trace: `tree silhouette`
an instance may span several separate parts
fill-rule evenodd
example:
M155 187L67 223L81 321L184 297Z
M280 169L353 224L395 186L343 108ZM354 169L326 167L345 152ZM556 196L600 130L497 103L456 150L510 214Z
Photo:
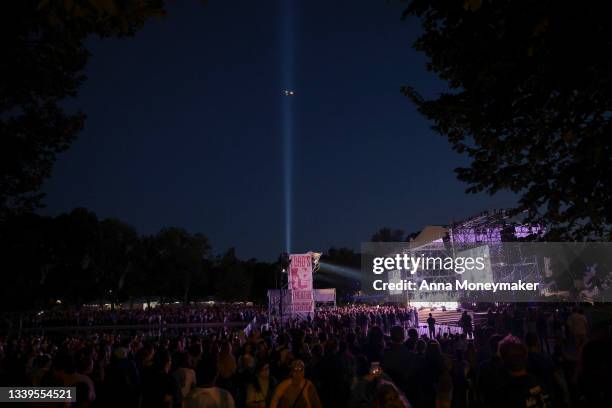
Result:
M207 238L201 234L191 234L181 228L163 228L154 238L155 251L153 255L155 263L153 273L157 277L153 280L161 284L160 288L155 288L159 294L172 296L186 302L190 301L190 292L192 283L203 270L203 262L209 256L210 246Z
M252 279L252 275L248 273L243 264L236 256L234 248L230 248L219 260L217 266L217 283L215 287L216 296L223 300L248 300L251 293Z
M403 230L399 229L392 230L392 229L387 227L383 227L371 236L371 242L401 242L405 241L405 234Z
M0 222L11 214L29 211L39 206L42 195L39 190L44 180L50 176L57 154L68 148L84 125L85 115L80 112L67 112L61 104L66 98L75 97L80 86L85 78L84 69L89 58L89 54L84 45L85 40L92 35L103 37L132 35L152 16L164 14L163 0L87 0L83 1L31 0L21 0L3 4L0 20L0 41L4 54L0 66Z
M424 31L414 43L414 48L425 53L429 59L427 67L447 83L447 90L434 99L426 99L408 85L402 90L416 105L419 111L433 122L433 128L448 139L455 151L469 155L471 165L456 170L459 179L469 184L467 191L473 193L484 191L493 194L503 189L519 194L519 204L515 211L528 210L527 221L545 226L549 240L612 239L612 114L612 41L612 30L605 2L580 3L528 1L435 1L413 0L403 16L416 16L420 21Z
M99 223L99 247L96 255L95 266L97 278L96 279L102 289L102 294L109 294L110 300L117 301L122 294L127 277L135 268L135 256L138 252L137 249L139 237L136 231L129 225L124 222L117 219L105 219Z

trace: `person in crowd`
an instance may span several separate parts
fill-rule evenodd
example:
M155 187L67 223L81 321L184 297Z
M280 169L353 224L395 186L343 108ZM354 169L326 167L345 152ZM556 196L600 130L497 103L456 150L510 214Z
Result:
M419 380L420 374L423 368L422 364L422 359L413 351L408 348L404 343L404 331L402 327L398 326L391 327L390 336L391 340L383 354L382 367L385 373L387 373L396 386L405 394L410 402L418 406L421 399Z
M550 397L553 406L568 406L570 402L568 386L564 378L561 368L556 367L553 358L542 350L538 337L535 333L527 333L525 337L525 344L528 350L528 354L527 371L539 380Z
M421 360L424 356L427 345L426 341L423 339L418 339L415 346L414 350L417 356L419 356Z
M88 407L92 405L96 398L95 386L90 376L92 374L94 366L93 351L88 348L83 348L76 354L75 361L76 371L69 376L68 377L66 383L70 386L77 388L77 400L82 407Z
M513 304L496 306L493 325L489 314L475 315L473 336L446 326L432 339L410 327L405 341L403 323L413 309L397 305L350 305L317 309L310 320L293 319L282 324L273 320L264 324L249 324L247 334L241 328L231 329L222 322L217 327L159 328L159 321L201 323L235 320L245 323L252 308L230 305L206 309L196 306L164 307L157 312L115 310L114 315L102 310L81 310L77 317L86 330L77 332L49 331L48 336L25 331L19 335L0 336L0 384L17 386L75 386L77 401L72 405L83 407L142 408L151 406L196 407L330 407L370 408L377 406L405 406L409 402L414 408L489 408L530 405L540 408L544 406L582 408L605 406L610 399L611 367L610 321L598 320L588 325L582 313L550 304L532 305ZM74 310L44 312L39 327L67 325L77 315ZM550 321L552 354L546 353L540 316ZM151 330L120 328L121 323L141 323L156 326ZM499 345L504 336L513 332L525 332L524 341L506 337L503 350ZM113 318L116 324L111 331L97 328L102 323L112 324ZM273 378L288 378L279 388ZM387 336L383 328L386 324L390 329ZM367 332L360 324L367 321ZM572 347L582 342L582 348Z
M270 408L319 408L322 406L316 389L313 383L304 377L305 365L303 361L299 360L295 360L290 364L291 372L290 377L279 384L274 393L270 404Z
M169 373L172 363L171 356L169 352L165 350L159 350L155 355L153 365L142 378L142 406L154 408L154 407L165 408L179 408L181 405L181 398L178 384L175 378Z
M153 363L154 365L155 349L151 343L142 346L130 354L130 350L126 350L127 355L136 355L136 364L138 369L140 373L144 373L150 370L154 370Z
M335 337L326 341L324 345L324 352L318 363L314 368L315 383L319 392L320 398L323 406L340 406L345 405L349 397L350 390L354 376L354 361L353 356L347 351L345 343L342 346L342 351Z
M481 362L478 370L478 374L476 378L477 389L478 391L477 398L482 406L486 408L492 407L496 396L496 387L504 382L507 376L501 358L498 353L498 345L502 338L502 335L494 334L489 338L488 345L489 352L485 353L490 357Z
M424 367L422 373L422 392L423 406L427 407L446 408L450 407L452 396L452 379L451 375L452 363L450 357L442 352L439 342L435 340L428 340L424 361Z
M269 348L266 342L262 340L260 340L256 342L256 352L255 357L256 361L262 360L262 359L266 360L269 353Z
M556 344L564 340L564 323L558 310L555 310L552 316L552 320L551 325L552 326L553 338Z
M201 361L196 368L196 375L197 385L187 396L184 400L184 408L235 408L235 401L230 392L222 388L216 386L215 383L218 374L218 370L216 361L211 359Z
M189 394L196 384L196 376L195 371L193 368L192 357L190 353L186 352L182 352L178 354L178 359L176 368L173 373L180 390L181 401Z
M506 408L547 408L552 407L549 395L541 381L527 372L528 352L527 347L522 343L520 339L512 335L508 335L499 342L499 352L507 377L501 384L497 384L497 390L494 400L493 407Z
M427 320L429 336L430 339L435 339L435 326L436 320L433 316L432 313L429 313L429 316Z
M576 375L576 381L580 397L579 403L581 407L599 407L608 406L612 400L612 356L612 339L609 329L603 335L595 337L585 343L580 352Z
M490 328L495 328L496 326L496 317L491 308L489 308L487 314L487 327Z
M412 309L414 328L418 329L419 325L419 314L417 309L416 308L412 308Z
M527 311L526 324L526 332L527 334L532 333L537 333L537 313L535 309L530 307Z
M382 355L385 348L384 335L382 329L378 326L374 326L370 328L368 333L367 342L362 346L362 351L367 357L370 362L376 361L379 362L382 360Z
M136 407L140 399L141 374L133 360L128 358L128 350L123 347L116 347L112 354L105 376L104 388L106 392L104 393L105 397L103 405L115 407Z
M467 311L463 311L460 321L461 326L463 330L463 332L466 336L468 338L473 338L473 331L472 318L468 312Z
M48 373L51 367L52 360L50 355L46 354L41 354L35 358L33 362L32 379L32 386L40 386L42 378Z
M574 343L577 349L579 350L585 342L587 337L588 327L588 323L583 310L579 308L575 308L573 312L567 319L567 324L569 331L573 337Z
M376 389L379 379L384 374L381 372L372 372L370 363L365 355L361 354L361 355L356 356L356 376L351 391L351 395L348 404L348 408L368 408L372 406Z
M410 408L410 405L406 399L393 383L382 380L376 389L373 404L373 408Z
M228 390L233 390L234 386L233 382L237 369L236 360L232 352L232 344L228 341L222 341L220 348L219 355L217 359L218 372L217 385ZM246 344L250 346L250 342ZM254 363L254 359L250 360Z
M266 408L270 405L275 388L277 384L275 379L270 374L270 365L267 360L259 359L255 369L255 374L253 378L246 388L246 408Z
M536 314L536 330L538 338L539 343L541 344L543 348L549 355L551 351L548 337L548 324L549 320L545 312L539 309Z
M255 367L256 362L255 358L253 354L253 345L250 343L245 343L242 354L238 361L237 367L237 371L247 377L251 375Z
M466 350L462 349L455 349L454 357L450 374L452 379L452 385L451 406L454 408L467 408L469 403L469 390L470 384L469 380L470 370L470 363L465 359Z

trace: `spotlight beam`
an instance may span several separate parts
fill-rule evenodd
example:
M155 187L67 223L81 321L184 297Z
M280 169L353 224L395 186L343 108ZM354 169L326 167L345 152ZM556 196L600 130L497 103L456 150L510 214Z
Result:
M361 272L360 270L348 267L334 265L326 262L319 262L319 266L320 264L319 270L329 272L338 275L357 280L361 280Z
M285 246L285 251L291 254L292 240L292 191L293 185L292 181L293 173L292 153L293 147L293 120L292 97L282 97L282 109L283 177L284 201ZM284 96L294 96L293 85L293 51L294 47L293 34L293 0L281 0L281 37L282 41L280 54L281 58L282 89L285 89Z

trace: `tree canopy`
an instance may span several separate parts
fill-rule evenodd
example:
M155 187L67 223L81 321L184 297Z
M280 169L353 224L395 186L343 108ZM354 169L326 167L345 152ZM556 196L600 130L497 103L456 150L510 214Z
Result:
M447 89L436 98L424 98L413 85L404 87L403 91L416 105L421 113L433 122L433 129L447 138L455 151L469 155L470 165L456 170L459 179L468 183L467 192L496 193L501 190L508 190L518 194L517 212L527 210L527 221L545 226L548 240L585 240L612 239L612 61L612 31L605 2L581 2L489 0L448 1L444 0L413 0L404 13L405 17L417 17L424 30L412 46L429 57L427 67L447 84Z
M114 303L140 298L189 302L211 297L221 300L253 300L261 302L265 299L267 289L273 287L278 265L252 259L245 261L238 259L233 248L220 256L212 256L209 239L201 233L191 233L182 228L167 227L152 235L139 235L129 224L117 219L98 219L95 213L82 208L52 218L29 213L10 217L0 225L0 256L2 260L3 284L0 288L0 306L5 310L43 308L60 299L64 304L71 305L102 301Z
M0 15L0 44L4 54L0 61L0 221L13 213L27 212L40 206L42 195L39 190L44 180L50 176L57 154L68 148L84 125L85 115L81 112L67 112L62 103L66 98L75 97L80 86L85 79L84 70L90 55L84 44L85 40L92 35L103 37L133 35L151 16L164 15L164 4L163 0L95 0L75 1L53 0L21 0L4 3Z
M402 242L406 240L405 233L402 229L392 229L387 227L383 227L373 234L371 238L371 242Z

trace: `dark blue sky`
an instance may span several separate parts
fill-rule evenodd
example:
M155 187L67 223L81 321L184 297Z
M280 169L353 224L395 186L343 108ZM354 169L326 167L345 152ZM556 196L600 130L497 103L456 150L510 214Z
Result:
M100 218L117 217L131 224L141 233L151 234L166 226L181 226L192 232L202 232L210 238L215 254L235 245L239 257L275 258L284 248L282 129L282 29L280 1L209 1L206 6L195 0L172 3L167 17L149 22L134 38L119 40L92 40L88 77L76 101L69 102L87 113L86 127L72 147L58 158L52 178L45 184L47 213L53 215L81 206L96 212ZM456 180L453 169L466 161L451 150L447 141L430 130L430 125L399 90L403 84L411 84L426 95L435 95L444 87L425 67L425 57L409 47L420 30L415 20L400 21L403 3L380 1L294 1L293 50L294 109L293 206L293 247L294 251L323 250L332 245L357 248L380 227L388 226L412 232L428 224L445 223L491 208L512 205L511 196L464 195L466 185Z

